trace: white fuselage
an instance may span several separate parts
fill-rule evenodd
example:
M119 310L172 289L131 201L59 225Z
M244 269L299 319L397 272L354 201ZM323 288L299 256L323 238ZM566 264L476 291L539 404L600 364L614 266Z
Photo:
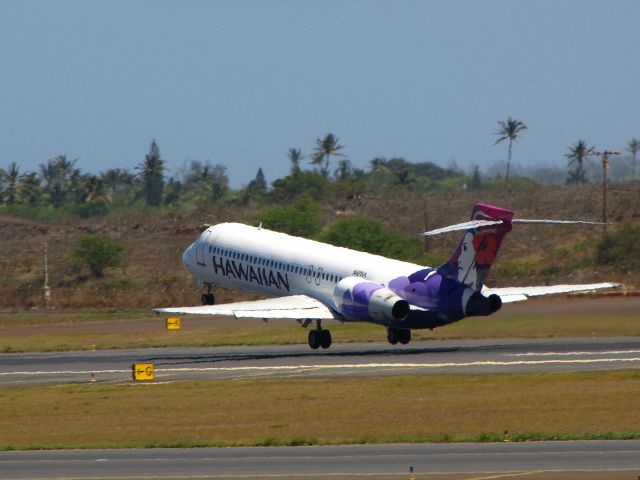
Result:
M334 291L337 284L342 278L356 276L384 286L393 278L409 275L423 268L419 265L352 250L264 229L236 223L222 223L209 228L183 253L183 261L188 271L204 284L212 284L273 297L291 295L307 295L335 308Z

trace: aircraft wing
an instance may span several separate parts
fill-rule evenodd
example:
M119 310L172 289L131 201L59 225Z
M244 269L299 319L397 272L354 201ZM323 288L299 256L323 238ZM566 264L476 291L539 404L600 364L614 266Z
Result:
M577 285L565 285L543 286L517 287L495 288L488 288L482 292L486 295L495 294L499 295L503 303L509 303L526 300L530 297L559 294L610 288L616 288L622 285L618 283L605 282L603 283Z
M158 313L206 315L221 315L233 316L237 318L280 319L335 319L332 311L321 302L305 295L296 295L260 300L231 303L227 304L186 307L157 308L153 310Z

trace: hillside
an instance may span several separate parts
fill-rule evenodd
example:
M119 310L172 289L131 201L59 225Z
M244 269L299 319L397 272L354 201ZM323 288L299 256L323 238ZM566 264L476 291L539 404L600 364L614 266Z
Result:
M195 304L199 296L197 288L181 265L181 251L197 237L200 225L229 221L254 223L257 212L265 206L252 202L245 206L217 204L205 209L171 210L138 209L129 212L85 219L64 219L51 224L7 215L0 216L2 243L0 266L0 308L21 309L42 306L43 264L43 242L48 244L49 278L52 295L51 305L57 308L105 308L109 309L150 308L160 305ZM344 216L361 215L381 221L391 229L413 238L426 227L430 229L467 220L472 206L479 201L513 209L520 218L539 218L600 220L602 208L600 189L593 185L565 187L537 187L511 192L470 192L421 194L409 193L368 194L349 199L338 194L335 199L322 204L323 224L327 225ZM598 267L593 260L595 246L602 234L602 228L578 226L517 226L504 243L497 263L490 275L491 285L534 284L612 280L631 285L639 285L640 272L633 268ZM124 246L124 262L122 266L109 269L102 279L93 279L71 256L72 248L79 238L89 233L104 235ZM611 185L609 200L610 231L615 231L615 223L640 223L640 181ZM429 251L414 261L435 264L445 260L457 243L458 235L453 234L430 240ZM242 297L235 292L219 291L217 301L230 301Z

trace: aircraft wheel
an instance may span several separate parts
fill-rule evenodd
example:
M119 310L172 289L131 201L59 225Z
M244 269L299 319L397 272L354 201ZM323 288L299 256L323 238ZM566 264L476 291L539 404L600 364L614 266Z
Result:
M399 342L404 345L408 344L410 342L411 338L411 330L407 329L408 330L399 330L400 335L399 338Z
M332 342L331 334L329 330L322 330L318 333L320 333L320 344L323 349L327 349L331 346Z
M215 303L215 298L213 294L214 293L206 293L201 296L202 305L214 305Z
M398 343L399 339L398 330L394 328L389 327L387 330L387 338L390 344L395 345Z
M320 332L322 331L314 330L310 330L308 336L308 342L309 346L313 349L318 349L321 345L321 337Z

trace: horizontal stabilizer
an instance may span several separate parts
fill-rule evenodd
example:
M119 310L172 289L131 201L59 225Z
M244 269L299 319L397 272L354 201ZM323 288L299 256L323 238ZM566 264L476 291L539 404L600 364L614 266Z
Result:
M474 220L462 223L448 226L433 230L422 233L422 235L427 236L434 236L439 234L452 232L459 231L465 231L470 229L499 224L504 223L500 220Z
M486 288L482 290L483 295L487 296L491 294L495 294L499 295L503 303L508 303L526 300L529 297L559 294L586 291L591 291L600 289L617 288L622 285L618 283L604 282L602 283L575 285L564 285L542 286L494 288Z
M566 224L568 225L573 224L596 225L605 225L605 223L601 222L586 221L574 220L561 220L539 219L513 219L512 222L514 224L518 223L521 224Z
M425 236L435 236L440 234L458 231L465 231L471 229L494 225L503 223L503 220L473 220L471 221L457 224L428 231L421 234ZM508 222L515 224L542 224L587 225L605 225L605 223L599 222L572 220L561 220L539 219L513 219Z
M179 314L192 315L233 316L237 318L282 319L331 319L335 318L331 310L319 301L304 295L296 295L294 296L279 297L262 300L231 303L227 304L183 307L157 308L153 310L157 313Z

